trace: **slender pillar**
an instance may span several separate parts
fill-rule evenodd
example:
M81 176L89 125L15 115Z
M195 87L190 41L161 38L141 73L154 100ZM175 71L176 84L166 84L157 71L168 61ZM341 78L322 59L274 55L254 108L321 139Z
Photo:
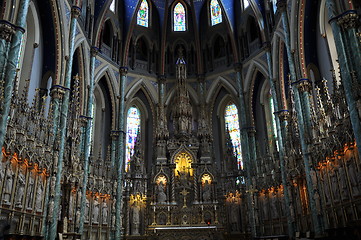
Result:
M356 101L353 95L353 81L351 73L353 69L352 70L351 64L346 52L346 48L341 31L340 27L337 23L338 17L335 16L335 9L333 0L326 0L326 6L328 9L329 18L329 22L331 26L334 37L340 67L341 77L345 91L345 95L349 110L351 123L356 141L359 154L361 151L361 125L359 117L357 108ZM358 51L355 49L350 49L350 51ZM360 71L360 69L357 70Z
M360 41L357 35L357 31L359 16L355 10L349 10L342 14L338 17L337 22L342 28L341 34L344 35L345 42L348 47L346 49L347 52L354 71L356 72L358 83L361 84L361 46Z
M310 172L310 157L309 147L306 142L306 138L307 130L305 127L305 125L300 96L297 86L296 76L295 65L293 57L291 50L290 37L288 19L286 11L286 0L278 0L277 6L281 14L285 37L285 43L287 51L287 55L291 77L292 83L292 87L294 91L295 109L296 107L298 124L300 132L300 140L302 151L302 155L305 168L306 179L308 195L310 206L310 211L315 233L316 236L320 236L323 234L322 217L317 215L317 211L315 201L313 197L314 194Z
M117 145L117 144L119 136L119 132L117 131L112 131L111 134L112 143L111 144L111 169L113 169L117 166L115 164L116 162Z
M115 240L121 240L121 213L122 191L122 185L123 167L125 155L124 151L125 149L125 136L126 132L124 131L125 107L125 86L127 78L127 67L121 67L119 71L120 71L120 78L119 109L119 113L118 128L120 133L119 137L118 146L117 179L117 192L116 211L115 234Z
M69 39L69 58L66 64L66 71L64 87L65 85L65 91L63 99L63 103L61 107L59 132L60 136L59 141L59 153L54 162L57 163L57 168L55 186L55 195L53 201L54 202L53 217L52 215L49 231L49 240L55 240L57 236L57 232L58 214L60 204L61 192L61 186L60 182L62 176L63 160L65 148L65 143L68 111L69 107L70 90L72 69L73 59L74 46L76 30L77 19L81 12L81 8L74 6L72 8L72 15L70 28Z
M16 69L18 62L20 52L22 37L25 32L24 28L26 23L26 19L28 11L29 1L31 0L21 0L19 4L19 9L16 22L15 33L12 38L10 46L8 58L7 63L5 69L5 83L4 90L3 109L1 113L0 122L0 146L3 146L7 129L9 112L10 112L10 108L13 91L14 83L16 76Z
M8 55L9 47L10 43L15 32L15 26L9 22L4 20L0 20L0 81L4 79L4 73Z
M241 137L242 155L244 163L246 189L248 192L247 202L249 210L249 219L251 230L252 237L256 237L257 233L256 234L256 229L254 213L253 194L252 177L251 172L250 155L250 151L255 151L255 149L249 149L249 145L248 132L247 128L242 127L241 132ZM238 114L239 118L240 126L246 126L247 124L246 112L244 96L244 89L243 85L242 72L241 74L242 69L241 64L237 64L235 68L236 74L236 81L238 89L239 95L238 101L239 110Z
M83 234L85 216L86 200L86 192L88 181L89 166L89 162L91 150L91 138L93 126L93 105L94 79L95 61L98 50L96 47L92 47L91 50L90 68L89 87L86 118L87 120L85 128L84 147L84 163L83 182L81 190L81 198L80 215L79 230L79 234Z
M280 123L280 119L277 115L275 118L276 128L278 139L277 139L279 147L278 152L279 150L280 167L282 183L284 187L284 200L286 213L288 230L289 237L292 239L294 237L295 229L291 215L290 209L289 207L291 203L289 193L287 189L288 184L287 179L287 173L285 167L286 162L285 159L286 152L285 143L285 139L286 141L285 135L287 124L287 118L283 118L282 127ZM267 58L269 76L268 79L270 85L272 96L273 103L276 113L272 113L278 115L280 111L277 96L276 88L273 80L272 61L270 50L268 47L266 54Z

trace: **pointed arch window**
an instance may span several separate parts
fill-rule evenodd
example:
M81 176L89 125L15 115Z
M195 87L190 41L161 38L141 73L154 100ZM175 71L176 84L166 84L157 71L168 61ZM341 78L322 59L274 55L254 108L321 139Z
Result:
M222 14L220 5L218 1L216 0L211 0L210 5L211 23L212 26L216 25L222 22Z
M142 1L137 14L137 24L144 27L148 27L149 17L149 8L147 0L142 0Z
M276 117L274 113L275 113L274 103L273 100L272 95L270 95L269 103L270 105L271 114L272 130L273 136L272 136L275 142L277 150L278 151L279 149L278 136L276 124L276 120L275 119Z
M174 31L186 31L186 14L185 7L180 2L176 4L174 8Z
M244 8L245 10L250 4L248 0L244 0L243 2Z
M109 7L110 10L115 13L115 0L112 0L112 1Z
M241 148L241 144L240 131L239 124L238 111L236 105L232 103L231 103L226 106L225 111L225 118L226 130L227 128L232 142L233 148L234 153L237 158L238 166L241 170L243 168L242 153Z
M127 115L127 119L126 138L126 157L125 162L126 160L125 167L125 171L129 170L130 161L133 154L136 141L139 133L141 121L141 117L139 109L137 107L133 106L133 107L129 108Z

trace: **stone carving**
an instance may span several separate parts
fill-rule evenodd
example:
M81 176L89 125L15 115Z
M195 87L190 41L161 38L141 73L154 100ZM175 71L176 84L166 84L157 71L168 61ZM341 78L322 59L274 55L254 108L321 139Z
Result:
M310 173L312 184L314 189L317 189L317 175L315 170L313 169L315 168L311 168Z
M97 197L94 199L93 208L92 221L96 223L98 222L99 210L100 204Z
M102 220L103 224L107 224L108 220L108 207L106 201L104 200L102 204Z
M271 203L272 217L274 218L278 218L279 214L278 215L277 201L278 201L276 192L273 192L271 198Z
M36 193L36 200L35 207L36 211L40 212L41 210L42 212L42 208L43 192L43 183L41 179L42 178L39 178L38 183L38 185Z
M165 203L167 198L167 196L165 192L165 186L161 180L157 186L157 202L160 203Z
M231 227L233 232L238 232L240 229L240 223L239 221L240 217L239 212L239 207L237 203L237 200L235 200L231 203L230 212L230 219Z
M22 206L22 202L24 194L26 181L25 178L24 171L22 167L20 167L18 176L17 187L16 185L17 190L15 204L18 206Z
M89 215L90 203L88 199L89 198L86 198L86 202L85 213L84 212L85 218L85 222L88 222L89 220Z
M353 195L357 196L360 195L359 182L359 178L360 172L359 174L356 172L356 168L354 162L354 158L351 158L347 163L349 175Z
M348 197L348 192L347 188L346 175L345 170L342 163L341 165L340 163L339 170L339 175L340 179L339 179L341 190L341 195L342 199L347 199Z
M34 174L30 174L28 181L28 185L26 199L27 202L26 205L29 209L30 208L32 207L32 202L34 194L33 191L34 193L34 182L35 182L33 177L31 176Z
M204 184L202 198L203 196L203 201L206 202L212 201L211 200L211 187L207 179Z
M136 202L133 204L132 211L133 209L132 214L133 215L132 222L132 235L139 235L140 216L140 206L137 205Z
M317 214L321 214L321 209L320 196L318 192L319 191L315 191L313 198L314 198L316 210L317 212Z
M6 171L6 176L5 180L6 180L5 184L4 195L4 202L6 203L10 203L10 201L12 190L14 174L12 170L11 164L9 162L9 164Z

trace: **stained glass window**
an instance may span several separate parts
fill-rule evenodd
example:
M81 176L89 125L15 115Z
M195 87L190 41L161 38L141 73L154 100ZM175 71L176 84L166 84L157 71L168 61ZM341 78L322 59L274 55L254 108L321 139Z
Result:
M277 150L279 149L278 142L278 135L277 130L275 117L276 117L274 113L275 112L273 99L271 95L270 98L270 105L272 124L272 129L273 133L276 143Z
M138 133L139 131L141 118L140 120L140 111L135 107L131 107L128 111L127 115L127 119L126 140L126 158L125 171L128 171L131 158L134 152L134 148L137 138Z
M250 5L248 0L245 0L243 1L244 5L244 9L245 9Z
M217 0L211 0L210 4L211 20L211 25L213 26L222 22L222 15L221 8Z
M225 110L225 123L228 129L233 146L234 153L237 158L238 164L238 166L241 170L243 167L241 145L240 130L239 125L238 112L237 108L235 104L228 104Z
M137 24L141 26L148 27L148 21L149 11L148 4L147 0L142 0L141 4L138 11L137 18Z
M186 14L184 6L179 2L179 4L178 2L174 8L174 31L186 31Z
M112 1L109 8L112 12L115 12L115 0L112 0Z

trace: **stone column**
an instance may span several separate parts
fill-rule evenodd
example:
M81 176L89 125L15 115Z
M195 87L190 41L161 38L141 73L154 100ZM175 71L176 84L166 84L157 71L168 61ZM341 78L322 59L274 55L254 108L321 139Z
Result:
M313 198L313 193L314 195L310 173L310 156L309 147L306 141L307 133L307 123L305 123L304 116L307 112L303 113L303 109L301 103L301 99L299 91L296 84L296 77L295 65L291 49L290 40L290 33L288 19L286 9L286 0L278 0L277 7L281 15L285 37L285 43L287 51L287 56L291 77L292 86L294 93L295 108L296 108L298 124L300 132L300 140L302 151L302 155L305 168L307 187L308 194L310 206L311 216L316 236L322 235L324 231L322 221L322 217L317 215L317 212L315 202Z
M84 163L83 182L81 192L81 200L80 215L79 230L79 234L83 234L84 222L84 216L86 205L86 192L88 180L89 166L89 162L91 150L91 138L93 126L93 105L94 79L95 61L98 50L96 47L92 47L91 50L90 69L89 86L87 106L87 115L85 116L87 120L85 128L84 143Z
M122 67L119 69L120 75L119 102L118 123L118 127L120 135L119 134L118 144L117 149L118 147L117 166L117 188L116 195L117 193L116 211L115 234L115 239L118 240L121 238L121 228L122 230L121 221L121 217L122 187L123 181L122 183L122 178L124 170L123 167L125 156L125 142L126 132L124 131L125 109L125 90L127 78L127 73L128 69L126 67Z
M350 60L347 56L346 47L346 43L344 42L343 35L341 31L340 27L337 23L338 17L335 16L335 5L333 0L326 0L326 6L328 9L329 18L329 22L331 26L334 37L339 62L340 66L341 77L344 87L346 100L349 108L350 118L358 149L358 152L361 152L361 125L359 116L357 108L357 104L355 98L353 94L353 88L356 88L353 85L353 81L351 73L353 69L351 65ZM354 49L350 49L350 51L358 51Z
M349 57L350 63L353 69L356 73L357 78L360 85L361 83L361 45L359 37L357 35L357 31L359 16L355 10L349 10L337 17L337 22L342 28L341 35L343 35L346 45L346 50Z
M14 83L16 76L16 66L17 66L21 47L22 37L25 32L24 26L25 27L29 4L29 0L21 0L19 4L19 9L16 22L15 33L12 37L9 50L7 61L4 72L5 81L4 90L3 107L1 111L0 124L0 147L3 146L8 124L8 119L13 91ZM5 58L3 61L5 66ZM7 56L4 54L4 58Z
M242 69L241 64L237 64L235 68L236 76L236 81L238 89L238 103L239 109L238 113L241 130L241 137L242 155L244 163L245 176L246 188L248 190L252 188L252 177L251 170L250 155L250 151L255 151L255 149L249 149L249 140L248 135L247 128L243 127L247 125L247 120L246 118L247 114L245 106L244 91L242 73L241 74ZM254 208L252 202L252 198L253 198L252 194L248 194L247 199L247 203L249 210L249 218L252 236L255 237L257 236L256 230L254 214Z
M288 183L287 178L287 173L285 165L286 163L285 157L286 155L286 145L287 117L289 114L287 110L280 110L277 95L277 93L274 81L274 75L272 70L273 64L270 49L270 45L268 44L266 55L267 56L268 70L269 73L268 80L271 90L273 103L275 111L278 116L275 117L276 127L275 131L277 131L279 150L280 168L281 174L282 184L286 190L284 192L284 200L287 220L289 237L294 238L295 228L293 221L291 217L290 207L290 198L289 193L287 190Z
M4 73L9 51L9 46L12 40L12 37L15 33L15 26L9 22L1 19L0 24L0 81L4 80ZM0 94L4 94L2 93L0 93Z
M169 133L167 127L167 121L165 113L165 105L164 101L165 95L165 85L166 79L164 75L162 75L158 77L158 102L159 100L158 107L158 125L156 130L157 146L157 164L166 164L167 160L166 155L166 139L168 139L169 135Z
M69 38L69 58L66 64L65 82L64 85L65 93L63 99L63 103L61 107L59 132L60 136L59 155L54 157L54 164L58 163L57 164L56 180L55 185L54 207L54 211L51 220L49 232L49 240L55 240L57 236L57 231L58 213L60 204L61 190L61 185L60 183L62 175L63 161L65 149L65 143L67 122L67 118L69 106L70 92L71 79L73 59L74 47L75 40L77 19L81 13L81 9L77 6L72 6L72 14L70 27Z

